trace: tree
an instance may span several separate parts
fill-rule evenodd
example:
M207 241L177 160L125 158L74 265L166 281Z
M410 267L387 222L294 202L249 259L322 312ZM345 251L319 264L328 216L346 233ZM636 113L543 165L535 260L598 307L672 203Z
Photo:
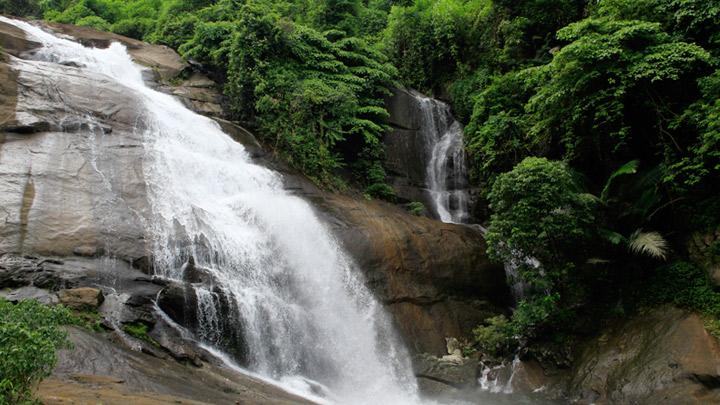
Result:
M516 262L520 267L520 275L525 281L545 290L562 289L562 284L567 280L566 275L584 261L587 244L592 239L595 199L580 190L566 164L541 158L529 157L520 162L513 170L498 176L489 195L492 212L487 234L488 252L492 258L504 262Z

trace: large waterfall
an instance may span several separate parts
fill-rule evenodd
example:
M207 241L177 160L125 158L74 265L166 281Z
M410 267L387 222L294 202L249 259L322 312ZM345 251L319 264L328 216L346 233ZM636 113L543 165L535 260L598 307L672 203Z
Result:
M424 139L427 157L427 182L428 192L436 213L440 220L444 222L463 223L468 220L468 197L462 125L454 119L448 105L437 100L414 93L414 97L418 100L421 113L420 130Z
M365 285L362 276L308 203L284 190L282 175L253 163L244 148L222 132L216 122L192 112L172 97L149 88L143 81L143 68L134 63L123 45L114 42L108 49L87 48L75 42L52 35L30 24L0 17L4 21L17 26L43 45L33 57L38 65L59 63L89 74L99 75L123 88L143 107L135 128L144 138L145 157L142 165L152 212L144 214L156 273L170 279L183 280L187 271L204 271L211 281L193 284L198 304L196 339L223 351L229 347L228 336L234 337L234 357L251 371L282 383L295 384L301 379L314 387L323 386L330 402L394 404L418 402L417 389L406 350L397 339L387 314ZM456 148L458 125L437 122L437 133L443 134L440 149ZM441 203L443 219L460 221L462 203ZM437 181L446 176L441 172L451 166L439 157ZM438 201L460 199L450 191L450 197L438 197ZM103 93L96 95L102 103Z

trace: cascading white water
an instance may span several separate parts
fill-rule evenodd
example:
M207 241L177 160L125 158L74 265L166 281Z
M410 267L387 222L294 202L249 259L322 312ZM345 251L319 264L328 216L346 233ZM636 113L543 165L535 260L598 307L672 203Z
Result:
M468 220L468 197L462 125L454 119L448 105L437 100L413 93L419 104L421 111L422 120L420 130L424 137L427 157L427 181L428 191L439 219L444 222L463 223Z
M77 43L51 35L28 23L0 17L2 21L15 25L44 46L35 53L35 58L47 62L78 66L81 71L102 75L126 89L143 106L136 130L144 135L146 154L143 166L152 212L147 221L148 233L153 243L153 254L156 273L172 279L183 279L191 256L195 266L210 274L213 282L195 285L199 324L196 337L210 344L219 343L228 331L219 330L229 319L242 344L246 369L279 381L288 381L295 377L315 381L328 389L331 401L343 403L418 403L417 390L406 350L399 344L387 315L368 289L351 261L305 201L286 192L280 174L252 163L247 152L224 133L214 121L191 112L172 97L147 87L142 78L142 68L134 63L123 45L114 42L108 49L86 48Z

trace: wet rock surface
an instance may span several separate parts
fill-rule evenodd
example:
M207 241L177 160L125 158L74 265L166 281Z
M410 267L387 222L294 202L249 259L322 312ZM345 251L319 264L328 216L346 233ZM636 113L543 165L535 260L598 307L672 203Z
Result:
M384 138L384 143L386 159L385 164L388 170L388 180L400 199L407 202L418 201L429 207L431 203L427 195L427 174L426 159L418 158L427 155L425 138L420 131L422 123L421 110L417 100L409 91L402 89L393 89L393 95L386 100L386 106L390 114L389 123L392 129ZM409 155L417 158L408 159Z
M171 359L162 359L127 349L115 343L105 335L70 327L69 332L73 348L60 351L58 364L51 379L45 381L39 386L38 395L43 403L50 404L60 403L151 404L186 403L221 404L249 403L254 404L293 404L310 403L301 398L284 392L273 386L223 367L207 363L200 367L188 367Z

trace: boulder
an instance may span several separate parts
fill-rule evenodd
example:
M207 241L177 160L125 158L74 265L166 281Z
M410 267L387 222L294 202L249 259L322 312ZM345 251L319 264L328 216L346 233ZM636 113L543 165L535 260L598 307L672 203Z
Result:
M96 288L84 287L71 289L61 290L58 292L59 302L68 307L75 309L94 309L99 307L102 303L104 299L102 291Z
M142 216L148 209L142 166L143 157L141 123L137 119L141 104L134 94L121 86L113 85L99 75L93 76L72 67L45 64L42 69L9 56L9 63L0 61L0 83L13 83L14 97L0 94L0 111L14 110L14 114L0 116L0 207L0 252L31 252L43 255L70 256L75 254L90 255L90 247L109 246L108 253L129 260L143 256L145 250L143 220ZM103 103L98 103L98 93L104 93Z
M184 283L172 282L162 289L157 299L158 306L175 322L193 331L198 326L197 311L198 306L197 297L192 286L188 285Z
M26 286L12 290L0 290L0 297L1 297L11 302L17 302L27 300L36 300L41 303L47 305L53 305L59 303L58 296L45 289L38 288L33 286Z

